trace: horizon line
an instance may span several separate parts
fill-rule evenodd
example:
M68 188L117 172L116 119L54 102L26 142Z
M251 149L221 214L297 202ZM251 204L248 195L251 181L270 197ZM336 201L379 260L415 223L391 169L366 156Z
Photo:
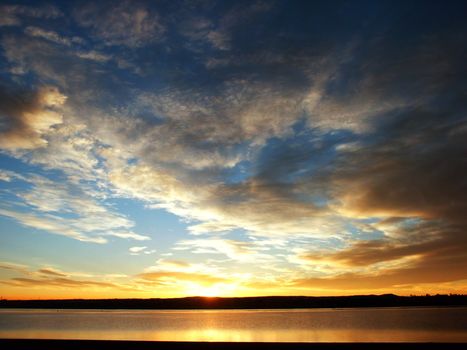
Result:
M11 299L0 297L0 302L5 301L88 301L106 301L113 300L111 301L124 300L167 300L200 299L233 299L278 298L340 298L363 297L385 297L414 298L418 298L422 297L426 298L433 297L467 297L467 294L459 294L455 293L443 294L439 293L433 294L428 293L424 294L420 294L400 295L392 293L385 293L381 294L360 294L338 295L315 296L311 295L270 295L248 296L241 296L237 297L233 296L206 296L198 295L179 297L164 297L142 298L60 298L44 299L40 298L32 299Z

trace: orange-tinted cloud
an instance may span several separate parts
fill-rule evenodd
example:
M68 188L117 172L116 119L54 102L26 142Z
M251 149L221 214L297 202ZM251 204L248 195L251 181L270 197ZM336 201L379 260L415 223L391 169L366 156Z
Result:
M376 243L377 248L370 245L364 248L360 244L355 248L355 252L351 249L329 256L328 259L332 259L352 265L363 265L390 260L415 254L421 254L420 259L415 259L404 266L393 268L380 268L364 272L344 273L330 277L316 278L299 278L293 283L297 286L306 286L315 288L352 290L357 289L387 289L396 288L401 285L412 285L430 283L438 283L467 280L467 251L465 247L465 242L457 242L453 239L451 242L438 240L424 244L409 246L399 249L395 249L389 246L385 248ZM378 249L382 257L377 258Z
M58 107L64 104L66 100L66 96L62 95L57 88L48 86L43 86L34 91L19 91L13 92L0 87L0 114L1 118L0 141L0 148L11 150L18 149L31 149L45 146L48 142L42 137L53 125L62 123L62 116L54 108Z
M464 160L467 149L465 138L467 134L466 121L459 118L456 114L467 107L463 101L457 99L452 106L441 114L421 109L408 110L400 116L389 121L384 126L384 133L376 143L366 145L358 150L346 152L342 155L340 167L334 175L335 186L341 190L337 193L342 205L339 209L345 214L361 216L378 216L421 217L427 219L437 219L467 225L467 185L464 174L467 170L467 165Z
M42 268L38 270L38 272L44 275L48 275L58 277L64 277L68 276L66 274L61 272L54 269L48 268Z
M185 272L175 271L158 271L156 272L150 272L139 274L138 277L144 280L158 283L173 282L193 282L199 284L206 285L225 282L228 282L229 280L222 277L200 273Z
M46 286L69 287L97 287L118 288L115 284L106 282L102 282L87 280L76 280L68 278L61 277L40 279L26 278L22 278L13 278L9 280L5 281L1 281L1 283L10 285L14 286L29 287Z
M45 267L35 270L28 266L4 262L0 262L0 269L8 270L15 275L0 279L0 284L4 285L5 293L14 295L20 291L31 289L31 293L25 293L32 295L37 295L37 291L47 290L50 295L61 295L63 298L63 291L70 290L77 290L81 288L84 291L90 291L90 293L115 293L130 292L137 293L141 291L133 285L126 283L121 283L126 280L126 276L114 276L110 275L94 276L89 276L84 280L82 274L64 272L55 268Z

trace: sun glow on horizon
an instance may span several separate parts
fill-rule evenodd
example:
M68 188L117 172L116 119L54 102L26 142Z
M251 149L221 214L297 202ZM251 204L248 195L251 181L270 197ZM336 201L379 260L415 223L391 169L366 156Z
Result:
M214 297L224 297L235 296L238 289L237 284L233 283L218 283L209 285L205 285L196 283L189 283L185 288L185 294L188 296Z

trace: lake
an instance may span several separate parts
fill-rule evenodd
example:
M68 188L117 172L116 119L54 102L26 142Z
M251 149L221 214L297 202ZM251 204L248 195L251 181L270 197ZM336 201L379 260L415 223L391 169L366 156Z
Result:
M72 310L28 309L0 309L0 338L128 340L189 341L275 342L406 342L467 342L467 307L452 308L416 307L412 308L359 308L335 309L214 310Z

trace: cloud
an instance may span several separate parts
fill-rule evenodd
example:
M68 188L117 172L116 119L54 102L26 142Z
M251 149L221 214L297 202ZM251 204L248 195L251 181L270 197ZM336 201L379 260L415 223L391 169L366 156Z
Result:
M460 29L460 22L452 21L442 30L435 30L427 26L425 35L415 34L406 36L408 23L402 23L390 34L385 32L384 25L374 29L378 31L369 36L355 37L341 50L335 51L324 57L328 61L322 66L324 80L318 78L316 86L320 87L317 92L318 98L307 108L310 127L326 130L333 129L347 129L357 133L378 132L379 121L391 118L407 109L430 108L440 100L445 98L446 91L460 91L458 84L463 78L462 61L462 50L457 50L466 44L465 38L450 35ZM424 16L422 21L432 21Z
M121 173L116 171L109 174L109 180L121 194L145 200L178 215L201 223L190 225L190 230L196 234L229 231L235 228L244 229L254 233L267 236L272 235L312 235L318 237L337 235L342 223L338 218L330 216L326 211L309 202L301 200L278 190L280 185L257 183L253 181L235 185L209 184L200 184L180 181L172 174L141 165L129 167Z
M104 242L113 236L143 241L149 237L132 231L136 224L110 204L110 198L127 198L142 201L146 208L164 209L182 218L193 236L171 242L178 252L225 256L231 264L266 260L280 281L297 280L296 286L344 288L345 283L370 286L372 278L380 288L393 288L404 271L418 282L433 268L432 284L442 279L441 270L432 266L433 261L446 268L462 264L466 223L465 157L466 149L464 46L465 38L451 33L463 33L465 24L437 13L437 29L428 24L431 14L422 8L417 29L407 21L388 17L356 31L356 23L368 23L338 15L322 15L326 10L315 4L305 10L290 3L286 14L279 3L226 4L222 6L180 9L138 2L87 4L74 10L74 19L89 36L75 49L76 39L63 36L75 28L67 23L58 31L51 21L27 23L25 30L8 30L1 40L11 77L25 85L32 81L46 81L55 88L19 89L7 84L0 91L0 145L6 153L51 174L49 178L22 179L10 172L0 172L0 177L9 187L25 180L28 187L15 192L17 200L0 209L2 214L25 225L85 241ZM218 271L205 272L189 265L160 260L152 279L158 283L189 279L188 273L218 276ZM24 7L5 7L3 22L18 26L24 17L42 18ZM152 251L139 246L131 247L128 254L145 254ZM449 273L450 278L463 278L463 273ZM145 46L154 45L154 50L138 50Z
M303 278L295 281L293 285L304 287L311 287L319 289L340 289L353 290L357 289L368 290L384 289L387 290L394 290L400 286L435 283L442 283L454 281L461 281L467 278L465 271L466 265L466 259L465 254L458 249L453 248L452 250L442 250L438 253L433 254L427 259L418 264L412 264L408 266L384 270L376 274L348 273L326 278ZM451 256L448 254L457 254ZM460 250L464 251L464 247Z
M79 280L68 278L63 277L45 278L41 279L27 278L18 277L8 280L0 281L0 283L16 287L25 287L29 288L44 287L74 288L102 288L119 289L130 290L126 287L123 287L113 283L107 282L102 282L90 280Z
M234 186L226 186L216 183L207 185L194 180L195 176L211 182L218 175L209 173L211 167L230 168L245 160L251 160L256 150L260 148L272 137L283 137L290 134L293 126L301 117L303 96L308 94L302 87L308 87L306 79L296 80L292 85L287 78L288 70L273 68L280 73L276 79L240 79L226 80L215 93L206 98L203 88L194 86L186 90L176 87L165 94L144 94L137 100L138 108L151 108L154 114L166 119L165 123L153 125L152 121L136 118L132 114L109 118L108 127L103 128L102 119L92 111L86 114L97 116L85 121L96 139L144 160L139 162L140 166L123 166L109 167L110 184L116 187L116 193L142 199L168 209L177 214L201 221L201 225L193 225L193 232L206 232L211 229L220 230L239 228L246 228L255 232L270 232L287 234L291 230L296 233L304 233L303 226L312 226L317 219L322 226L324 219L315 217L319 210L309 203L304 203L286 195L280 194L275 190L283 184L263 184L259 181L253 180ZM85 160L78 157L78 149L71 153L69 143L58 137L53 149L34 156L34 162L63 168L65 164L73 164ZM174 166L189 169L166 169L167 163L173 163L174 158L178 160ZM191 168L196 171L208 169L203 175L190 174ZM237 192L245 201L231 201ZM73 163L65 159L73 155ZM107 157L108 165L114 161ZM286 213L283 209L284 205L289 208ZM242 220L236 220L240 213Z
M60 277L65 277L68 275L52 268L42 268L38 270L38 273L43 274L41 275Z
M190 268L194 266L186 261L178 260L164 259L160 259L156 262L156 266L160 266L163 270L165 268L169 270L185 270Z
M139 274L138 277L143 280L151 282L157 284L177 284L185 282L193 282L202 285L210 285L218 283L229 282L229 280L222 277L216 276L200 273L195 273L191 272L189 273L174 271L161 271L157 272L151 272Z
M302 279L303 285L337 289L347 285L351 288L396 288L399 284L438 283L463 280L466 276L461 270L467 256L463 253L467 246L462 233L467 229L467 223L463 214L466 209L465 182L462 176L466 167L462 160L461 154L467 151L463 136L465 121L459 112L466 109L461 97L455 94L449 108L440 110L435 106L420 108L408 108L381 122L374 122L379 132L360 140L360 146L346 149L338 156L335 167L329 177L329 186L335 199L331 209L348 218L373 219L374 223L369 226L384 236L380 239L360 240L349 243L343 248L332 251L311 251L300 254L309 270L318 269L322 266L328 266L326 273L334 277ZM449 273L442 272L455 269Z
M138 234L134 232L130 231L110 231L105 235L110 236L112 236L124 239L131 239L141 241L152 240L149 236ZM152 250L150 251L145 252L145 254L150 254L156 251Z
M161 208L165 208L178 215L201 221L200 225L193 225L191 230L196 233L220 231L242 228L256 232L308 233L317 221L321 225L330 225L330 221L325 219L326 212L312 203L302 200L287 191L294 189L294 185L283 181L264 181L260 176L234 184L224 184L217 182L225 169L232 168L242 161L255 161L256 153L272 137L282 138L295 135L291 127L300 120L301 96L294 98L295 89L290 94L286 87L280 86L276 89L273 85L244 81L227 82L215 95L202 98L202 92L190 95L182 91L171 91L166 94L146 94L138 98L138 108L148 106L161 121L154 124L151 120L114 118L108 124L115 132L106 129L106 134L118 135L115 145L123 142L126 146L125 150L138 155L140 160L137 165L127 166L121 164L110 171L109 180L123 194L146 200ZM110 165L112 155L110 151L106 154ZM312 230L318 232L323 228ZM247 147L236 147L242 144Z
M75 10L75 18L80 25L91 30L96 37L103 40L108 45L123 45L134 48L145 46L157 41L161 39L165 31L165 27L162 23L160 16L142 2L122 1L118 3L113 2L97 5L93 3L89 3Z
M174 249L181 250L190 250L194 253L211 254L223 254L233 260L241 260L245 261L260 260L260 254L256 254L249 243L242 241L237 241L226 239L196 239L194 240L184 240L177 243Z
M466 220L460 213L466 210L465 183L461 175L466 167L460 155L466 151L466 144L461 136L465 134L465 118L461 117L465 107L458 79L451 79L452 71L461 76L460 56L448 48L463 45L439 33L435 40L432 36L415 47L409 45L402 50L395 50L382 39L376 41L379 53L371 59L358 56L360 51L353 48L354 56L352 60L358 65L366 62L360 75L346 68L350 61L334 74L336 81L333 88L339 91L339 74L353 72L351 79L354 89L344 89L337 94L332 89L315 105L312 125L321 129L346 127L346 121L358 124L350 129L359 134L358 142L352 142L352 137L336 147L337 153L331 168L323 173L326 177L309 176L306 172L302 182L303 190L314 184L326 188L331 210L347 219L370 219L377 222L370 226L383 235L382 239L359 238L338 249L309 252L301 255L309 272L323 271L331 277L303 279L303 283L310 287L342 288L347 284L356 288L396 288L398 278L402 285L412 278L415 285L425 279L434 283L465 279L462 273L442 275L442 269L461 264L464 257L456 249L465 249L465 241L460 233L466 230ZM411 51L404 56L409 60L393 61L388 58L400 55L404 50ZM322 112L331 119L319 119ZM335 109L330 105L336 102L340 106ZM432 280L426 276L433 270ZM436 68L428 72L427 66ZM444 36L445 43L438 41ZM406 93L401 94L401 85Z
M45 5L37 7L21 5L0 5L0 13L2 13L2 16L0 20L0 26L16 26L21 25L21 17L29 17L36 18L51 19L63 16L63 14L60 10L55 7L51 5Z
M55 268L49 267L42 267L36 270L32 269L31 266L9 263L11 262L0 262L0 268L11 270L22 277L12 277L0 279L0 284L18 288L26 288L55 289L84 288L87 290L95 290L104 289L107 293L110 290L119 290L127 292L137 292L141 290L129 285L121 282L121 279L127 277L124 275L104 275L98 276L79 273L65 272ZM85 275L89 279L82 279Z
M176 88L156 94L141 94L138 100L140 107L150 107L155 116L166 120L156 130L173 136L167 140L186 152L198 151L195 155L200 167L211 166L203 158L203 153L209 152L209 158L215 160L226 151L225 155L229 156L228 150L236 144L246 142L252 145L261 145L270 137L283 137L290 134L292 125L300 119L302 110L300 104L302 96L298 90L304 87L305 82L296 82L297 86L287 86L278 76L278 81L266 82L256 81L252 79L242 79L228 80L216 87L216 91L207 94L195 86L185 91ZM224 165L229 163L229 159L225 157L219 159ZM182 161L189 157L183 157ZM160 147L166 146L161 143Z
M220 18L216 28L211 30L207 33L206 38L214 47L220 50L229 50L231 47L231 40L237 26L243 25L250 20L255 17L255 15L265 12L271 9L271 4L261 1L255 1L250 3L234 6L226 12L226 14Z
M129 248L129 251L132 253L138 253L148 248L145 246L140 247L136 246L134 247Z
M25 33L34 37L37 37L45 39L55 43L67 46L71 46L72 44L72 40L68 38L60 36L57 32L51 31L46 30L38 27L29 26L25 28Z
M143 105L149 105L155 115L168 119L156 127L140 120L135 126L139 128L146 124L148 128L140 133L141 139L136 143L129 140L136 147L139 155L150 162L171 162L175 157L180 165L188 168L197 169L233 167L246 158L239 145L243 143L255 145L263 143L268 136L287 133L297 115L288 113L287 108L294 108L284 101L268 99L267 95L257 95L252 91L248 98L245 90L245 102L243 106L228 103L215 106L218 103L198 105L193 101L180 102L168 96L142 96ZM157 143L148 143L144 140L157 140ZM217 96L212 99L221 100L224 96ZM283 119L276 118L279 114L284 115ZM230 94L226 92L225 97Z
M194 41L205 40L209 32L213 25L212 21L205 17L199 16L187 15L188 18L183 18L178 24L178 31L184 36Z
M26 226L65 236L82 241L101 243L107 242L109 236L142 241L151 239L150 237L132 232L133 222L122 215L110 209L85 192L79 185L65 182L60 184L44 177L36 176L23 180L31 185L30 190L19 190L16 194L18 200L9 202L19 208L0 208L0 215L6 216L16 220ZM29 212L23 212L26 207Z
M5 87L0 87L0 98L1 126L0 133L1 139L0 144L0 148L9 150L22 149L32 149L45 146L48 142L43 138L54 125L62 123L62 116L58 110L65 102L67 97L59 92L58 88L50 86L43 86L33 91L19 91L13 92Z
M239 274L232 273L232 271L218 266L217 262L206 260L201 263L192 263L185 260L165 259L158 259L153 266L148 267L141 273L135 276L135 282L143 288L154 288L155 285L160 290L162 294L167 293L168 296L178 295L182 296L191 295L220 295L231 292L236 289L243 277Z
M83 52L78 52L76 55L81 58L84 59L100 62L105 62L109 61L112 57L108 55L92 50L93 51Z
M373 267L377 265L383 268L392 267L392 262L396 262L399 260L408 260L403 263L407 266L412 264L416 264L421 266L424 262L428 262L434 255L443 254L465 244L465 240L456 236L460 233L460 228L450 225L437 222L427 222L420 220L408 219L396 229L388 229L386 225L384 232L386 236L384 239L377 239L365 241L355 241L343 249L332 252L309 252L305 253L300 257L309 261L311 265L315 264L328 263L332 265L346 268L361 267ZM446 253L446 259L450 259L450 255ZM457 258L456 254L453 259Z
M81 186L85 187L87 192L99 197L98 193L103 192L89 185L94 182L100 189L105 181L105 174L96 156L96 151L99 147L99 143L82 125L71 122L57 125L52 129L48 135L48 142L46 147L35 149L25 154L25 157L33 164L39 165L47 169L60 169L67 177L68 181L75 184L81 182Z
M88 287L99 287L114 288L118 287L115 284L106 282L100 282L81 280L75 280L61 277L44 279L38 279L17 277L7 281L2 281L2 283L18 287L45 287L49 286L69 288Z
M340 211L351 215L378 216L421 217L427 219L441 219L466 225L463 213L466 209L465 182L461 174L466 167L461 156L467 150L467 146L463 139L465 121L457 117L458 110L464 108L462 104L449 111L433 112L419 109L408 111L384 126L385 134L380 140L365 149L346 153L342 160L342 165L335 175L336 188L343 189L339 195L341 202Z
M15 173L16 172L0 169L0 181L9 182L18 177L22 177L20 175Z
M131 255L140 255L144 254L147 255L152 254L156 252L156 250L147 250L149 249L145 246L136 246L128 248Z
M333 294L378 293L391 293L411 294L424 293L432 291L458 291L465 287L466 274L465 269L466 260L465 247L466 241L462 235L463 229L448 226L433 222L426 222L420 221L415 225L412 219L408 219L403 225L399 225L397 238L390 237L368 241L359 239L343 248L331 247L331 249L311 250L305 246L296 251L296 258L289 261L295 265L293 269L294 273L287 273L281 283L297 293L301 290L327 295Z
M28 268L28 266L21 264L14 263L3 261L0 262L0 267L1 269L13 271L22 274L27 274L29 273Z
M0 209L0 215L12 218L25 226L65 236L82 241L98 243L105 243L107 240L101 237L87 237L80 232L66 224L62 218L50 215L42 215L28 214L10 210Z
M12 75L21 81L27 72L40 77L40 81L46 81L55 86L60 87L60 91L67 91L68 98L66 108L70 112L74 110L80 110L80 106L86 108L95 107L98 100L112 95L118 90L127 90L127 86L115 82L119 79L115 71L114 61L123 71L138 71L131 59L128 59L126 53L115 57L100 49L95 48L87 49L88 43L80 43L80 38L76 36L69 38L73 45L69 47L57 45L51 41L15 32L9 32L2 36L1 41L4 56L8 63L7 68ZM80 115L77 119L86 119ZM101 115L103 110L99 110ZM108 65L104 65L107 61Z

